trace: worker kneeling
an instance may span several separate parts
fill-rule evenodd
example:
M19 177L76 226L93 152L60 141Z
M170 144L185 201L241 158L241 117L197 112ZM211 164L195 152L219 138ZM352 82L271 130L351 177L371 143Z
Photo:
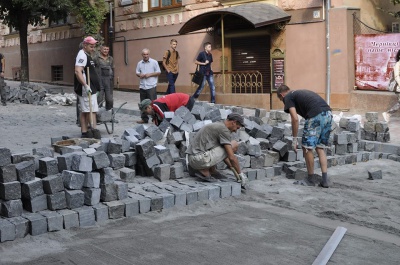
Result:
M231 141L231 133L235 132L243 126L244 121L242 116L236 113L232 113L222 122L218 122L206 125L198 131L190 143L186 152L188 155L189 166L196 170L195 176L196 176L206 181L215 181L215 179L211 176L216 173L216 164L222 161L234 172L235 176L245 189L249 181L248 180L247 176L241 172L237 158L234 153L238 150L238 143L235 141Z

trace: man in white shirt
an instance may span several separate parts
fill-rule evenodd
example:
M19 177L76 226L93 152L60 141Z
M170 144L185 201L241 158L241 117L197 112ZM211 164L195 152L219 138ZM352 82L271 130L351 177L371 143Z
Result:
M89 93L90 93L96 96L91 97L93 129L97 128L96 127L96 113L98 110L98 106L96 94L100 89L99 79L94 67L94 63L90 55L94 51L97 41L93 37L89 36L83 40L83 48L78 53L76 58L75 67L74 90L78 97L80 108L80 119L82 138L87 138L88 126L90 122L90 114L89 97ZM90 87L87 83L87 73L89 67L90 83Z
M136 75L140 78L140 82L139 86L140 90L140 103L145 99L149 99L152 101L157 98L157 93L156 88L158 80L158 76L160 75L161 71L158 62L150 57L150 50L146 48L142 50L142 55L143 59L138 62L136 70ZM148 123L149 117L144 113L142 113L141 118L137 123Z

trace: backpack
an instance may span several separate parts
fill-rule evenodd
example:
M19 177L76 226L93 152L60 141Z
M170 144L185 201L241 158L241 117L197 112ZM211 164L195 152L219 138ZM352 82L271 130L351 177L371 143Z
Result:
M168 54L166 60L166 64L168 65L169 64L169 60L171 56L171 51L169 50L167 50ZM177 50L176 52L176 59L178 59L179 58L179 54Z

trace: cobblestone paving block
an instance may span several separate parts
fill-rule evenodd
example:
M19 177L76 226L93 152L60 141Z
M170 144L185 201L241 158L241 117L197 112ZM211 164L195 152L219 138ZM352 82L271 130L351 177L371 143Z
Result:
M22 201L24 209L31 212L36 212L48 209L47 200L47 195L43 194L41 195L40 195L30 199L23 199Z
M124 217L125 209L125 203L121 201L112 201L110 202L105 202L104 204L108 206L109 214L109 219L119 219Z
M60 191L62 191L64 190L64 186L63 179L61 175L57 174L57 175L48 176L42 179L43 189L45 194L54 194Z
M40 195L42 195L44 194L43 183L41 179L37 178L34 179L34 180L21 184L21 197L24 199L31 199Z
M368 170L368 179L374 180L377 179L382 179L382 170L380 169L375 168L371 168L369 169Z
M72 160L74 153L68 153L66 154L62 154L64 155L57 156L57 159L58 171L61 172L64 170L71 170Z
M345 157L345 163L348 164L353 164L357 162L357 155L355 154L346 154Z
M79 227L79 217L77 212L75 211L70 210L66 209L61 210L57 211L63 218L63 228L66 229L74 228Z
M282 161L291 162L292 162L296 161L297 157L297 153L293 152L295 151L290 150L282 157Z
M65 190L65 195L67 207L69 209L73 209L81 207L84 205L84 192L81 190Z
M37 155L27 155L23 157L22 158L23 162L28 161L32 162L34 165L34 170L38 170L39 168L39 159L43 158Z
M390 134L389 132L385 133L383 133L377 132L376 135L376 141L381 142L390 142Z
M139 194L144 196L148 198L150 198L151 202L150 203L150 210L153 211L157 211L162 210L163 206L163 197L158 194L150 192L142 191Z
M182 163L180 162L175 162L172 166L171 164L170 173L170 179L180 179L184 177L184 167Z
M19 182L24 183L35 179L35 168L34 161L24 161L17 164L16 163L17 178Z
M114 183L114 180L118 178L114 171L111 167L106 167L108 168L104 168L100 170L99 169L100 175L100 184L109 184Z
M147 197L135 193L129 192L129 197L135 200L137 199L139 202L139 212L142 213L146 213L150 211L151 207L151 199Z
M285 130L285 128L276 126L273 126L273 128L271 132L271 136L269 137L279 139L283 139Z
M258 156L251 156L250 159L250 167L253 169L258 169L264 167L265 159L264 155L259 155L261 156L256 157Z
M182 132L178 131L175 132L169 133L167 136L167 140L168 144L172 144L177 145L184 141Z
M30 155L30 153L28 152L20 152L18 153L12 153L11 156L11 161L14 165L15 164L22 162L24 160L22 160L24 156Z
M50 157L50 158L54 157L54 151L51 149L47 147L42 147L38 148L34 148L32 149L32 153L33 155L37 155L43 158L46 157Z
M253 181L256 180L257 176L257 171L256 169L252 169L248 168L249 169L243 169L243 171L241 172L245 173L249 180L249 181Z
M185 184L179 183L174 183L170 185L172 186L181 189L186 193L186 204L189 205L190 205L198 201L198 194L197 190L194 189Z
M347 152L350 153L357 153L358 151L358 144L356 143L351 143L347 145Z
M73 145L69 146L62 147L60 151L61 155L62 155L69 153L73 153L80 152L84 149L81 146Z
M347 134L342 132L340 133L335 133L334 136L334 142L337 144L348 144L348 141Z
M145 131L145 134L151 138L152 140L156 142L162 139L164 134L156 125L152 124L148 126Z
M170 111L166 111L168 112L164 112L164 119L169 122L175 115L175 113Z
M339 126L341 128L346 129L349 122L349 118L343 117L341 119L340 117Z
M100 186L100 173L98 172L87 172L84 174L84 178L83 187L90 188L99 188Z
M133 182L136 176L136 171L133 169L128 168L124 167L119 170L120 174L121 181L122 180L126 182Z
M23 208L22 201L19 199L15 200L1 201L1 215L8 218L20 216L21 215L23 211Z
M163 185L165 184L160 183L159 185L168 192L169 192L174 195L174 205L177 206L185 206L186 204L186 193L184 190L171 186L167 184Z
M358 132L356 131L360 130L360 122L356 119L350 119L346 127L346 131L347 130L351 132Z
M87 205L95 205L99 203L100 201L101 189L99 188L83 188L84 196L84 204Z
M117 190L117 198L118 200L122 200L128 198L128 184L124 182L120 181L115 181L116 186Z
M132 135L133 136L123 136L126 141L128 141L130 147L135 148L136 145L140 140L136 137Z
M45 157L41 159L39 159L39 172L44 175L46 176L51 175L58 174L59 172L57 159L50 157Z
M288 146L285 142L278 140L273 146L273 151L274 151L278 152L281 157L283 157L288 151Z
M8 164L10 165L1 166L0 169L0 183L5 183L10 182L17 181L17 177L16 168L14 164Z
M50 232L59 231L63 229L63 216L55 211L51 211L45 210L44 211L40 211L39 213L47 218L47 228L48 232Z
M262 152L261 151L260 142L256 139L252 137L251 137L248 142L247 145L247 153L252 156L260 156Z
M162 164L173 164L174 162L174 161L171 154L170 150L166 147L161 145L157 145L154 147L155 149L156 154L160 160Z
M75 155L72 160L71 169L77 171L84 172L88 172L92 171L92 164L93 162L91 158L85 155Z
M274 177L275 175L275 170L273 166L268 166L270 167L264 167L266 176L268 178Z
M69 189L72 190L78 190L82 189L85 178L85 175L82 173L71 171L64 170L62 173L63 183L64 183L64 187Z
M74 209L78 214L79 219L79 223L80 227L88 227L93 226L96 224L94 210L92 207L86 206L85 206L78 208Z
M347 144L337 144L335 148L336 154L338 155L342 155L346 154L347 150Z
M197 120L204 120L206 111L204 107L205 106L198 105L194 105L191 111L191 113L195 116Z
M178 116L175 115L170 121L169 121L171 125L175 127L177 129L179 129L183 122L184 122L182 118Z
M92 206L94 210L95 216L95 221L98 223L102 223L108 220L109 220L108 207L108 206L102 203L100 203L93 206Z
M139 201L140 200L131 198L127 198L121 201L122 202L125 204L125 217L132 217L138 215L139 215Z
M308 176L307 169L303 168L297 168L294 174L294 179L297 180L302 180Z
M136 151L138 155L147 159L155 155L155 148L154 150L155 143L153 140L146 138L148 139L141 140L136 146Z
M170 129L171 124L170 126L169 120L168 122L167 119L163 119L163 120L159 125L158 127L164 134L169 127Z
M262 168L256 169L256 179L259 180L264 180L266 176L266 171L264 167Z
M15 227L15 237L18 238L23 238L29 234L29 220L20 216L18 216L16 217L8 218L7 221L11 222Z
M366 120L369 122L376 122L378 121L379 113L377 112L366 112L365 115Z
M0 183L0 199L7 200L16 200L21 198L21 183L17 181L12 181L14 182Z
M125 156L125 167L132 167L136 165L137 160L136 156L136 152L126 152L122 154Z
M5 219L0 219L0 242L11 241L15 240L16 236L16 228L14 224Z
M220 196L222 198L226 198L231 196L232 194L232 184L229 182L223 182L219 183L215 183L214 185L219 186L221 188L220 193L221 191Z
M29 235L30 233L33 237L34 236L46 233L47 231L47 218L44 216L38 213L24 213L22 216L22 217L28 219L30 223L29 228Z
M114 169L119 169L124 167L125 165L125 156L122 154L110 154L108 155L110 162L110 167L112 167Z
M195 132L199 131L203 126L204 128L205 123L204 125L204 121L196 121L192 126L194 132Z
M108 155L103 151L98 151L94 153L93 153L87 156L89 157L93 160L92 167L94 169L100 169L111 166L110 165L110 160Z
M160 164L155 166L153 172L154 170L154 177L159 180L161 181L165 181L170 179L170 169L171 165L169 164Z
M110 140L108 144L107 154L120 154L122 151L122 142L118 141L114 139L110 139Z
M118 199L118 194L117 185L114 183L111 183L107 184L100 184L101 192L101 196L100 198L101 202L105 202L114 201Z

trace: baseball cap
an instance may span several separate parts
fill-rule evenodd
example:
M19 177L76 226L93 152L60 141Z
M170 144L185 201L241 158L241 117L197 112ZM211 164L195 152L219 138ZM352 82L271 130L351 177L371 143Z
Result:
M142 102L137 105L139 105L139 109L142 111L144 111L145 108L151 104L151 100L149 99L143 99L145 100L141 101Z
M232 113L228 115L227 118L229 120L233 120L239 122L240 125L244 127L244 119L240 114L236 113Z
M89 37L84 38L83 42L86 43L91 44L95 44L98 42L91 36L87 36Z

